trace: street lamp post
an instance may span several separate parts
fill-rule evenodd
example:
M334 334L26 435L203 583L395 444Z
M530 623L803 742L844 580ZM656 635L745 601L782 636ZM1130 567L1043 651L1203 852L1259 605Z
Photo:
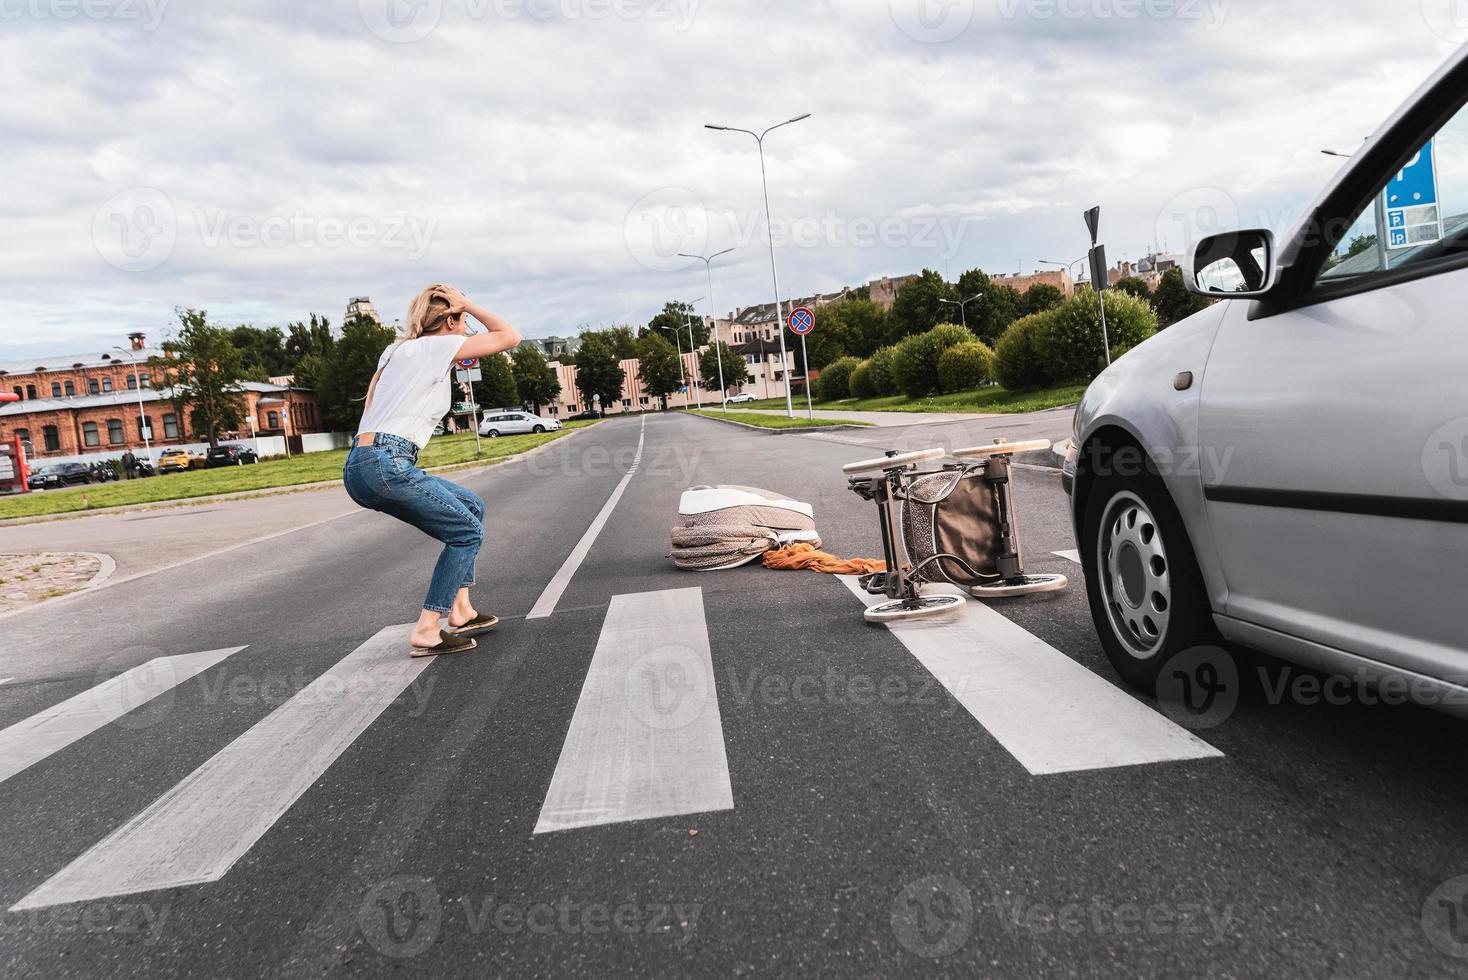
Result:
M1071 262L1063 262L1055 260L1039 260L1040 264L1046 264L1058 266L1070 270L1080 263L1086 261L1087 256L1084 256ZM1073 272L1072 279L1075 279Z
M758 134L750 130L706 123L706 128L718 131L729 131L745 133L754 137L758 145L764 199L767 236L769 240L773 283L775 296L776 325L779 333L782 369L785 374L786 385L787 417L793 418L793 401L791 393L790 369L788 364L783 329L783 319L775 251L771 226L767 177L763 154L763 138L774 130L809 118L811 114L806 113L770 127ZM807 387L809 381L807 368Z
M959 301L944 299L938 301L943 304L958 306L960 309L962 325L967 329L966 318L966 304L983 298L983 292L976 294L970 298Z
M713 326L721 395L721 402L722 410L727 414L727 389L722 368L722 357L718 327L718 308L715 302L711 273L711 263L713 259L735 251L732 247L708 256L694 255L687 253L678 253L680 257L685 257L697 259L705 263L708 283L708 299L713 317Z
M696 350L696 343L692 327L691 314L694 305L705 298L701 297L691 303L686 304L686 324L690 338L690 355L693 359L693 365L695 376L692 380L696 406L701 411L701 396L699 392L701 380L701 369Z
M680 372L680 386L687 388L687 381L682 360L681 341L681 334L675 327L673 331L678 354L678 361ZM687 410L687 396L685 390L684 394L685 400L685 410Z
M131 352L114 344L113 349L117 350L127 356L132 366L136 391L137 391L140 429L145 445L145 455L151 467L153 464L149 434L150 427L145 414L143 405L141 380L137 368L136 359Z

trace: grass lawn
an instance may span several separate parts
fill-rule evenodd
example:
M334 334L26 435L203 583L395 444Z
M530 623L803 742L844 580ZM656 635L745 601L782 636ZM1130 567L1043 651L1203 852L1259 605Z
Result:
M809 419L800 414L792 419L783 414L747 413L727 415L728 419L749 425L772 429L780 429L803 428L815 426L829 426L834 423L829 419ZM720 410L695 410L692 414L715 418L726 418ZM841 422L850 425L871 425L865 422Z
M902 395L869 399L849 399L826 402L816 401L814 407L820 410L919 412L1022 413L1076 404L1087 387L1084 383L1034 391L1014 392L998 387L988 387L975 391L937 395L919 399L910 399ZM763 400L730 407L758 409L785 408L785 402L782 398Z
M191 471L129 481L111 482L0 498L0 519L58 514L124 505L172 501L218 494L278 488L340 479L347 449L297 455L289 459L271 460L251 465ZM475 436L471 433L434 438L418 461L425 468L502 459L553 440L572 429L594 424L594 420L565 422L562 431L481 439L481 453L475 454Z

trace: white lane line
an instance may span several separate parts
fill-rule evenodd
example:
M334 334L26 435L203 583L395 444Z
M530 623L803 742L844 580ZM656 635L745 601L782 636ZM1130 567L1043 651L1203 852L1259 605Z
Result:
M637 449L631 466L556 574L547 585L528 615L527 620L547 618L552 614L575 573L583 562L637 470L642 456L645 434L646 415L641 420Z
M215 881L245 854L391 702L426 668L432 658L410 658L407 653L412 625L398 625L380 631L132 818L14 905L12 911Z
M15 679L12 677L7 677L3 678L0 678L0 686L7 684Z
M0 783L71 744L94 732L240 650L242 646L149 660L35 715L0 731ZM14 678L5 678L0 684L7 683Z
M1081 564L1081 558L1078 550L1075 549L1071 550L1055 551L1051 554L1070 561L1077 564Z
M888 625L892 632L981 725L1033 775L1037 775L1221 756L1221 752L980 602L970 599L953 615ZM855 577L841 576L853 593L868 603L872 598L858 586ZM925 593L963 594L953 587L928 586Z
M696 587L613 597L534 833L644 819L732 809L733 799L701 590Z

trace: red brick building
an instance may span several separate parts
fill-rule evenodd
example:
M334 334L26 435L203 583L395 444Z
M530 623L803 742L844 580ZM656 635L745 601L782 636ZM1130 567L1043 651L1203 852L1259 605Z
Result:
M151 430L151 446L181 445L197 441L190 438L186 417L180 417L165 393L153 388L146 363L149 358L166 356L162 350L145 346L143 334L131 334L129 350L38 358L31 362L0 364L0 389L18 394L20 402L0 404L0 440L19 435L28 444L28 456L39 459L93 455L119 455L126 450L142 452L144 419ZM313 391L283 385L246 382L242 385L247 414L255 416L258 435L294 437L323 430ZM249 436L247 430L226 435L230 440Z

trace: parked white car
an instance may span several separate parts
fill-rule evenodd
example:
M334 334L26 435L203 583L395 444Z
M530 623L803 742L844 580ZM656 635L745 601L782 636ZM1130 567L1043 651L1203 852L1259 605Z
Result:
M503 435L534 433L559 430L562 426L558 420L546 418L522 411L506 411L487 415L482 419L479 431L479 435L493 438Z
M753 402L757 400L754 394L747 392L744 392L728 397L724 401L725 404L737 404Z
M1221 301L1128 351L1090 385L1078 409L1065 473L1093 619L1111 663L1130 683L1154 691L1178 655L1222 638L1319 669L1397 688L1420 703L1468 709L1468 633L1462 616L1468 561L1468 345L1464 317L1468 264L1468 53L1465 47L1355 153L1281 244L1266 230L1231 232L1197 241L1185 270L1191 289Z

